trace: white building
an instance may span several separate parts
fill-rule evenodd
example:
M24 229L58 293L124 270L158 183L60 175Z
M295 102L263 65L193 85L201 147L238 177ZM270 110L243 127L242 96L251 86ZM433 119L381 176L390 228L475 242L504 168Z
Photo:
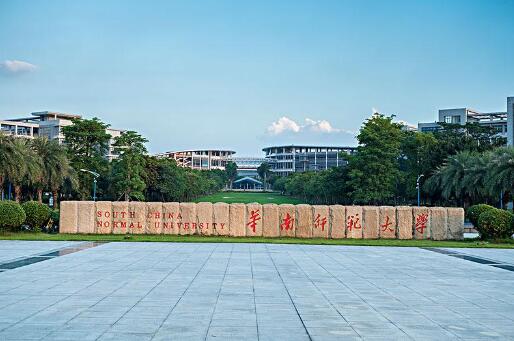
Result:
M172 151L163 153L156 155L159 157L166 157L174 159L179 166L199 170L208 170L217 169L224 170L227 162L231 161L231 156L236 153L230 150L208 149L203 149L201 150L194 150Z

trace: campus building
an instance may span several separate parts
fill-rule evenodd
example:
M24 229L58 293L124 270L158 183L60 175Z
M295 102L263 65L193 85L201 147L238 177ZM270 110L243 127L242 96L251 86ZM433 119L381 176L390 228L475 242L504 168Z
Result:
M483 126L491 127L497 132L499 136L505 137L511 146L514 142L513 134L514 132L514 97L507 97L507 112L489 112L485 113L467 108L441 109L438 113L438 122L418 123L418 131L423 132L430 132L439 130L441 127L439 123L457 124L464 125L467 123L477 123Z
M72 125L72 119L81 119L80 115L55 112L45 111L40 112L34 112L28 117L12 119L0 120L0 132L9 135L17 137L28 138L45 137L51 140L56 140L60 143L64 143L64 136L62 132L63 127ZM113 145L115 137L119 136L125 131L120 129L107 128L106 131L111 137L108 150L106 156L110 161L117 158Z
M345 166L348 162L344 156L354 154L356 147L315 146L309 145L288 145L286 146L275 146L264 148L265 157L271 165L272 172L280 176L286 176L292 173L310 171L320 171L335 167Z
M238 172L238 176L245 177L251 177L255 178L259 176L258 175L257 169L262 163L267 162L267 158L257 157L232 157L231 160L236 163Z
M173 151L163 153L156 155L159 157L167 157L175 160L179 166L199 170L206 170L217 169L224 170L227 162L231 161L231 156L236 152L228 150L208 149L204 149L202 150L195 150Z

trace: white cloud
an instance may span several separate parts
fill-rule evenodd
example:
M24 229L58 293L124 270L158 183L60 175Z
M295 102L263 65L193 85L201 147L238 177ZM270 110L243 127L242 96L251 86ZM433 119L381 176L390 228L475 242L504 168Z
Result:
M297 133L301 130L301 128L295 121L284 116L280 118L276 121L271 124L267 129L268 133L272 135L277 135L287 131L291 131Z
M283 116L276 121L271 123L271 124L267 129L268 134L273 135L279 135L283 133L290 132L296 133L307 132L322 134L340 133L342 132L351 134L355 133L351 131L347 131L337 128L333 127L329 121L325 120L315 120L308 118L305 119L305 123L301 124L285 116Z
M0 70L6 73L11 74L18 74L30 72L37 70L37 66L27 62L15 60L6 60L2 62L0 62Z

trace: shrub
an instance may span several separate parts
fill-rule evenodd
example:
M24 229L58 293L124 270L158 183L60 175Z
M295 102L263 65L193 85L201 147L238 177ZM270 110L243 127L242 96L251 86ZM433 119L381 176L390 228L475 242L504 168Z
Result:
M54 224L55 225L59 225L60 213L59 209L53 209L51 213L51 218Z
M51 210L48 206L39 203L35 201L29 201L22 204L23 211L24 209L26 216L25 223L31 227L35 232L40 232L42 227L47 223L50 218L51 214Z
M476 228L478 227L478 223L479 217L482 213L488 210L495 209L494 207L486 204L477 204L479 205L474 205L468 208L467 212L467 216L470 221L474 226Z
M487 209L479 216L477 229L482 239L495 239L510 238L514 232L513 226L514 220L514 215L506 210L494 209Z
M14 230L18 229L24 222L26 218L26 215L20 204L14 201L0 201L0 229Z

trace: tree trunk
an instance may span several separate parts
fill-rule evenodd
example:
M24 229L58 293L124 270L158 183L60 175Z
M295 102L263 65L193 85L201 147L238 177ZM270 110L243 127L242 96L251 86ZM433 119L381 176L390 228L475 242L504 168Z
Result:
M21 199L21 187L20 185L16 185L14 186L15 194L15 201L19 203Z
M52 193L54 200L54 209L58 209L59 206L58 201L58 192L57 190L53 190Z
M38 202L41 204L42 204L42 200L43 190L39 188L40 189L37 189Z

